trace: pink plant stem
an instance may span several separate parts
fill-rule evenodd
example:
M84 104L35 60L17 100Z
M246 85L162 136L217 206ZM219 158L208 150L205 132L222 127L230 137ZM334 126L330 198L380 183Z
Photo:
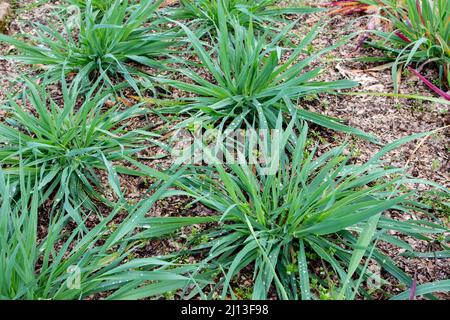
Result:
M334 1L321 4L323 6L337 6L343 3L352 2L357 2L357 0L341 0L339 1Z
M408 43L412 43L411 42L405 35L404 36L401 32L397 31L394 33L400 38L406 42Z
M421 21L424 27L425 26L426 26L423 16L421 8L419 1L420 0L416 0L416 5Z
M415 75L423 82L432 90L445 99L449 101L450 101L450 94L447 93L442 90L432 83L422 75L416 70L408 66L408 69Z

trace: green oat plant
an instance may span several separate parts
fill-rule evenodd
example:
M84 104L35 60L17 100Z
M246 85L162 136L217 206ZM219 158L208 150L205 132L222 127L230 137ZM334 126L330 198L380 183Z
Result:
M280 7L277 0L184 0L180 0L181 5L179 8L169 9L169 17L176 20L188 20L195 28L197 33L202 34L209 31L214 31L215 27L219 27L221 16L224 14L230 17L236 18L240 25L249 26L251 20L257 28L268 29L273 22L282 21L284 15L297 14L309 14L324 11L320 8L304 7L296 7L292 6L286 7ZM222 14L221 10L225 11Z
M24 41L5 35L0 35L0 41L12 45L20 52L16 55L2 57L27 64L44 66L44 75L54 81L59 81L62 70L67 74L76 74L79 79L95 81L98 77L113 86L114 79L125 80L135 91L139 92L138 81L136 77L149 80L146 74L137 67L139 64L156 69L164 68L164 60L158 59L169 52L168 47L173 44L174 36L172 31L160 31L160 19L156 18L155 14L161 1L141 1L139 5L129 6L129 1L116 0L103 15L100 21L96 21L99 11L94 9L91 1L87 1L87 5L78 30L69 29L68 24L64 24L64 30L62 34L55 26L46 26L35 22L36 36L27 34L22 36L28 41Z
M7 114L5 121L0 124L0 164L12 181L18 181L20 170L35 174L41 178L36 188L53 196L54 203L65 208L76 206L88 207L94 210L93 199L109 203L102 195L102 185L98 170L109 172L116 172L110 163L120 160L123 156L135 153L150 145L155 135L146 131L145 128L130 131L126 130L126 122L147 113L141 105L129 107L114 102L114 96L110 90L103 90L96 82L88 93L82 93L81 84L74 82L69 88L63 77L61 88L62 96L53 98L45 87L25 78L23 92L20 97L11 97L8 103L3 107ZM76 217L76 221L81 224L81 216Z
M401 1L381 0L382 10L386 20L391 24L392 32L374 31L377 36L382 38L378 41L368 41L368 45L375 47L384 51L389 59L394 61L390 64L396 93L402 66L409 66L411 71L417 75L432 89L445 98L450 101L450 96L445 95L445 91L438 87L439 85L449 87L450 81L449 69L450 65L450 2L446 0L409 0ZM425 81L419 72L428 63L436 65L439 71L439 78L436 84Z
M345 144L320 155L317 154L317 145L312 146L308 143L307 126L290 126L283 130L281 116L276 127L282 130L278 140L268 141L267 150L273 150L269 157L277 166L273 174L265 172L267 164L247 161L226 161L224 165L219 161L207 167L191 166L177 183L180 195L193 197L193 204L198 202L216 212L208 217L151 218L144 222L151 227L142 236L170 234L182 226L215 222L212 226L200 229L184 254L195 254L203 259L202 263L203 269L215 272L216 285L212 291L221 293L221 298L236 298L234 291L243 273L253 275L252 299L265 299L275 296L282 299L319 299L326 290L329 299L341 299L370 298L372 288L365 286L367 282L378 279L382 287L387 281L377 277L368 265L377 266L394 277L402 284L411 287L412 279L399 268L390 257L376 247L377 241L384 241L414 254L413 248L399 237L392 235L391 231L418 239L432 241L430 237L449 231L440 223L422 219L401 221L383 214L389 210L410 214L416 211L427 212L428 207L419 202L415 191L401 190L403 185L427 182L407 177L404 168L387 167L381 158L402 144L425 135L421 134L401 139L386 146L370 160L362 164L352 164L351 155L345 154ZM141 172L151 175L156 173L135 161ZM436 285L437 290L449 290L449 281ZM430 183L438 188L450 192L437 185ZM211 153L211 159L218 159ZM322 272L315 272L320 267Z
M280 41L290 33L297 22L292 23L284 28L279 34L270 41L266 40L267 33L255 36L252 22L248 28L240 25L238 21L228 19L223 13L223 9L219 2L220 23L217 37L210 46L205 44L186 26L179 24L186 33L203 67L210 73L213 79L206 79L202 74L187 68L180 69L179 73L190 79L191 83L159 77L156 82L187 92L190 97L177 99L179 106L157 110L161 112L190 114L192 117L181 124L186 125L195 122L221 127L227 126L232 130L243 125L273 128L280 110L286 114L286 118L295 114L299 117L330 129L356 135L376 142L376 138L357 129L344 125L340 120L309 111L301 107L303 102L301 98L312 94L323 93L334 93L338 90L352 88L358 83L348 80L328 81L313 81L321 73L321 68L305 69L320 55L338 47L342 42L337 43L303 59L300 58L320 30L320 26L316 25L293 49L280 47ZM227 23L232 23L231 31Z
M168 183L158 186L155 193L135 206L130 206L122 202L117 203L113 212L81 236L82 229L80 225L71 227L67 223L75 213L70 214L60 211L45 225L37 216L42 212L38 205L48 200L44 194L35 186L40 184L41 179L26 173L27 167L20 171L20 184L11 183L6 172L0 170L0 299L29 300L72 300L101 297L107 299L137 299L161 296L169 292L186 289L197 291L198 284L204 285L204 280L199 280L199 284L190 275L195 272L197 266L178 265L170 262L171 257L138 257L134 251L142 245L138 242L129 239L138 232L137 224L153 205L167 190ZM124 210L128 216L118 224L112 223ZM16 188L21 191L17 196Z

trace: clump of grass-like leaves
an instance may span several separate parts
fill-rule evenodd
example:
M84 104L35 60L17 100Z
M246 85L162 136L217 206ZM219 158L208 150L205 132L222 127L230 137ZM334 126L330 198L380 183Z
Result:
M334 45L301 60L300 55L305 53L305 49L313 40L319 30L318 24L292 49L287 49L280 46L280 42L292 29L296 22L289 25L270 41L266 40L267 34L255 35L252 24L247 28L234 19L230 30L226 17L221 15L218 33L211 46L205 44L186 26L182 25L202 65L211 75L213 79L208 79L191 69L181 69L180 72L195 83L189 83L159 77L159 82L189 93L191 97L177 99L179 107L163 109L162 112L184 113L193 116L184 123L200 122L221 127L228 125L230 129L244 125L274 128L279 111L285 112L286 117L295 115L299 118L310 121L327 128L357 135L375 141L374 137L361 131L343 124L338 120L301 108L302 97L317 93L330 92L354 87L358 83L348 80L328 81L314 81L315 77L321 72L321 68L305 70L318 55L336 48L339 44ZM288 60L283 60L283 56L289 52ZM223 13L221 5L218 10Z
M100 199L106 201L98 191L102 189L101 180L96 169L112 171L111 162L141 150L154 135L143 130L127 131L123 125L128 120L142 115L146 112L138 105L125 109L119 102L114 105L114 96L106 91L102 93L94 93L101 87L95 86L85 94L81 93L78 83L74 83L68 88L64 80L62 84L62 97L56 100L50 96L46 88L26 79L22 97L11 97L5 108L8 115L4 123L0 123L0 164L12 180L18 181L20 169L33 173L42 178L36 188L55 195L55 203L59 204L92 207L90 199Z
M195 26L196 30L202 34L208 31L214 31L215 27L219 26L222 15L234 18L243 26L249 26L250 22L261 28L270 29L268 25L276 21L282 20L283 15L290 14L305 14L323 11L319 8L292 6L283 8L278 5L276 0L181 0L181 8L170 9L170 15L173 19L182 20L189 20Z
M113 4L105 11L99 22L97 18L99 11L94 9L89 1L82 18L75 37L73 31L66 26L63 34L55 27L36 24L37 36L25 35L23 36L32 42L24 42L12 37L0 34L0 41L11 44L17 48L20 54L6 57L18 61L28 64L44 66L46 76L57 82L60 78L61 72L77 74L79 78L84 80L89 79L101 78L107 83L113 85L113 78L125 79L132 88L139 92L137 77L148 78L145 73L136 68L133 64L141 64L154 68L162 68L165 63L155 58L163 56L168 52L168 48L173 42L173 33L169 31L160 31L159 20L155 18L155 13L162 1L141 1L139 5L128 6L128 1L115 0Z
M200 253L204 256L202 265L205 270L215 270L217 278L216 289L222 291L222 298L234 297L233 283L240 273L251 268L253 275L252 299L267 299L274 294L283 299L317 299L320 294L319 285L335 299L353 299L358 296L371 297L362 282L374 276L368 267L368 263L374 263L407 286L412 284L411 278L395 265L391 259L376 247L377 241L382 240L401 247L415 255L410 245L391 234L391 230L419 239L428 239L426 235L446 232L445 226L422 220L399 221L382 214L388 210L396 210L412 214L414 210L426 210L426 206L417 201L415 191L400 191L399 185L420 182L406 176L403 168L388 168L379 158L398 146L419 136L405 138L386 146L369 161L360 165L351 164L349 155L344 154L345 144L320 155L316 155L317 145L309 152L306 125L300 128L297 134L293 125L283 130L280 116L277 129L282 130L277 139L268 142L267 149L272 151L267 159L273 159L263 165L256 162L236 161L226 157L226 164L221 164L211 155L214 164L209 167L192 167L193 172L184 174L177 186L183 189L179 194L190 196L216 213L209 217L187 217L152 219L148 233L162 235L188 224L210 223L215 220L216 225L197 234L190 253ZM324 275L314 272L318 262L325 266ZM268 167L276 170L268 172ZM147 172L141 164L140 169Z
M4 172L0 170L0 299L17 299L36 300L51 299L55 300L84 299L98 294L107 299L138 299L159 296L171 291L187 288L195 284L189 274L194 272L197 266L183 266L171 263L169 257L132 257L139 243L129 240L131 235L136 233L137 224L159 197L165 193L168 184L161 186L152 196L133 207L118 203L112 213L87 232L83 225L67 228L67 222L75 215L79 215L75 207L69 213L57 212L46 227L46 234L42 235L42 226L38 219L39 205L48 200L44 194L35 186L40 184L41 180L20 170L20 183L12 185ZM112 230L111 223L123 210L127 210L128 216ZM21 191L17 196L16 187Z
M419 73L423 66L429 63L437 65L439 72L441 85L449 87L450 81L449 73L450 61L450 2L446 0L410 0L400 1L381 0L382 5L382 10L391 25L392 32L374 31L376 35L381 37L383 41L374 41L367 43L386 52L388 58L395 61L392 64L392 74L394 81L395 89L398 90L399 67L404 65L410 66L414 73ZM430 88L448 100L450 100L449 96L444 94L445 90L425 82Z

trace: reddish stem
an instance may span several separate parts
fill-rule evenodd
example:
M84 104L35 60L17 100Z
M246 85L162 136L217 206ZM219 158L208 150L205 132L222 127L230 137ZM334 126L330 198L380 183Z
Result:
M442 90L432 83L426 78L422 75L416 70L408 66L408 69L415 75L423 82L432 90L445 99L449 101L450 101L450 94L447 93Z
M411 41L404 35L399 31L396 31L395 34L400 38L406 42L409 43L411 43Z
M419 1L420 0L416 0L416 5L421 21L424 27L426 26L423 16L421 8Z

